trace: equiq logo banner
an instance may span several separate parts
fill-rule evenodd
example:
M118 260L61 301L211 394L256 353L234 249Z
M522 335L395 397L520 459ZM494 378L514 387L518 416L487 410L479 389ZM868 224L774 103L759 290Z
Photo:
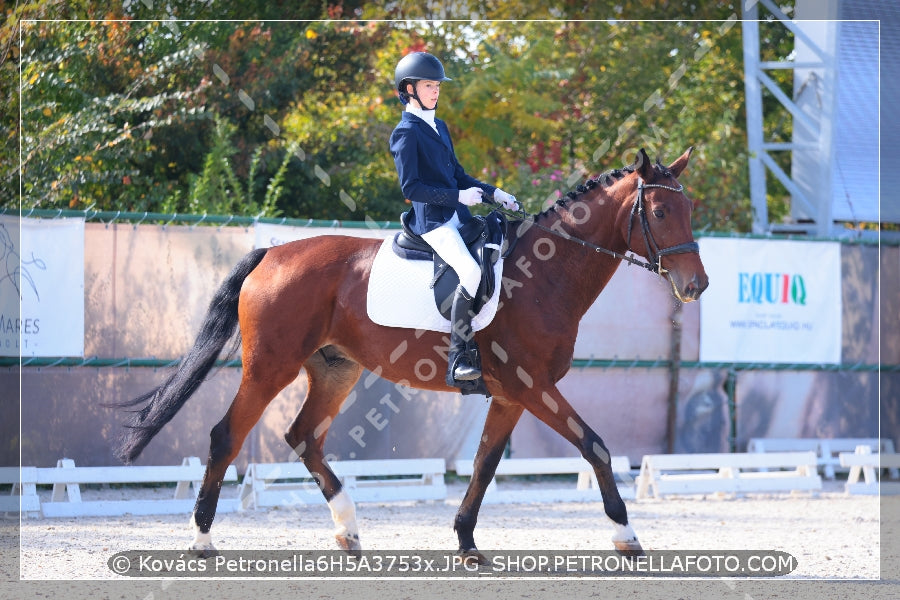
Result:
M712 362L839 363L841 359L841 279L840 244L836 242L819 242L714 238L701 238L699 242L702 261L710 278L710 286L701 298L700 360Z
M34 219L0 216L0 349L0 356L84 356L84 257L85 219Z

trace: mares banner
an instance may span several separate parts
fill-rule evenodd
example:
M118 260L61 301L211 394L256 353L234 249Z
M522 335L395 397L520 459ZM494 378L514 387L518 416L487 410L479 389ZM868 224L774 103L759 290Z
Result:
M83 219L20 219L16 217L0 216L0 250L2 257L0 268L0 356L43 357L82 357L84 353L84 243L85 223Z
M700 361L711 362L816 363L838 364L841 360L842 310L840 244L835 242L789 241L723 238L700 238L700 255L711 283L701 298L700 337Z

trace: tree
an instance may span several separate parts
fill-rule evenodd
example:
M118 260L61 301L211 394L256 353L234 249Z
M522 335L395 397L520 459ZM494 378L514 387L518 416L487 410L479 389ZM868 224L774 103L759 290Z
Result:
M462 163L475 166L475 173L516 193L531 211L543 209L589 176L630 163L640 148L669 161L691 144L697 148L691 171L705 176L684 179L697 204L695 223L698 227L745 230L750 226L746 175L740 30L733 20L713 22L597 22L571 21L508 23L443 24L439 27L420 26L412 31L423 39L423 45L445 60L454 81L448 83L441 102L451 114L450 125Z
M5 19L0 28L0 91L3 101L0 110L0 136L6 142L0 148L0 207L16 207L19 203L19 151L18 144L21 134L19 123L20 102L19 83L19 67L21 60L19 44L21 20L26 19L54 19L93 18L99 14L99 10L90 3L83 0L66 1L62 0L42 0L32 3L6 6Z
M108 6L106 15L86 6L69 9L54 0L44 0L36 11L46 16L89 16L95 22L31 22L23 32L22 79L24 198L25 206L187 212L229 211L324 219L395 220L405 208L386 141L401 111L392 83L395 63L408 51L425 49L440 57L453 81L445 84L440 115L449 122L459 158L472 174L515 194L535 212L589 177L633 161L639 147L668 161L692 144L697 149L683 181L695 204L695 227L722 230L750 230L740 30L732 3L671 2L652 15L686 21L642 21L657 4L648 0L544 6L534 2L513 11L504 3L457 2L456 9L474 20L449 22L446 8L436 3L342 3L321 5L251 2L211 10L210 5L181 0ZM770 43L776 58L790 49L789 36ZM14 134L15 119L4 113L4 128ZM248 20L257 15L298 21ZM0 73L7 81L12 71L6 63ZM766 124L775 133L780 123Z
M192 121L205 120L204 108L193 101L205 83L189 67L203 51L200 43L176 44L168 33L160 33L161 23L134 24L129 21L110 20L99 22L39 22L24 25L21 90L23 129L22 142L23 206L81 208L93 205L102 209L145 210L163 199L172 187L173 178L167 176L175 163L166 150L180 147L188 157L195 138L190 135ZM162 148L157 140L166 140Z

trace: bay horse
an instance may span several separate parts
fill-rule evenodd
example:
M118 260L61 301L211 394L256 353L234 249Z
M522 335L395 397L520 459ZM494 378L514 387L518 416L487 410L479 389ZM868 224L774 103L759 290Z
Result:
M339 547L357 557L361 550L354 503L324 459L323 449L329 426L365 368L405 388L451 391L439 370L421 368L423 358L439 353L446 362L447 334L377 325L367 315L366 303L369 272L382 240L326 235L250 251L232 270L213 297L195 343L163 384L138 398L114 404L119 407L137 407L115 451L122 461L130 464L199 387L229 340L241 341L242 376L239 388L225 416L213 427L206 470L190 521L195 536L190 548L203 556L215 553L210 533L225 472L270 401L305 369L309 392L283 437L313 476L330 508ZM515 245L504 263L502 302L492 322L474 335L481 352L483 378L491 400L469 485L453 522L461 554L483 560L473 538L481 502L517 421L526 409L574 445L593 468L600 487L604 509L614 526L613 545L622 554L641 554L642 548L632 528L610 466L610 453L600 436L579 416L556 386L570 368L579 322L623 260L647 259L643 265L667 279L676 298L685 302L697 299L709 283L691 229L692 204L676 179L689 163L691 147L667 167L640 150L635 163L586 181L544 212L509 224L515 227Z

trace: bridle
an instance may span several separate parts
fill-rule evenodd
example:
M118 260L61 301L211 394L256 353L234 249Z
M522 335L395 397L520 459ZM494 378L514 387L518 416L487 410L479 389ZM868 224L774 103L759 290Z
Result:
M662 275L665 270L661 267L660 258L668 255L695 252L699 254L699 244L695 241L687 242L660 249L651 232L644 202L644 190L648 188L659 188L678 193L683 191L683 185L679 184L677 188L661 184L645 184L642 178L638 177L638 189L635 201L632 206L626 241L627 248L631 249L631 234L635 213L638 213L645 245L649 258L649 262L642 265L651 270Z
M631 235L635 216L637 214L649 261L645 261L596 245L558 230L545 227L537 223L534 215L528 213L522 209L516 212L498 208L503 212L512 216L521 217L532 226L557 236L577 243L598 253L603 253L613 257L647 269L652 272L663 275L668 271L661 266L660 259L664 256L694 252L699 254L699 245L696 241L686 242L665 248L659 248L652 234L644 203L644 190L650 188L660 188L677 193L683 191L683 186L674 187L661 184L647 184L643 182L642 178L638 177L637 193L631 209L626 241L627 248L633 252L631 245Z

